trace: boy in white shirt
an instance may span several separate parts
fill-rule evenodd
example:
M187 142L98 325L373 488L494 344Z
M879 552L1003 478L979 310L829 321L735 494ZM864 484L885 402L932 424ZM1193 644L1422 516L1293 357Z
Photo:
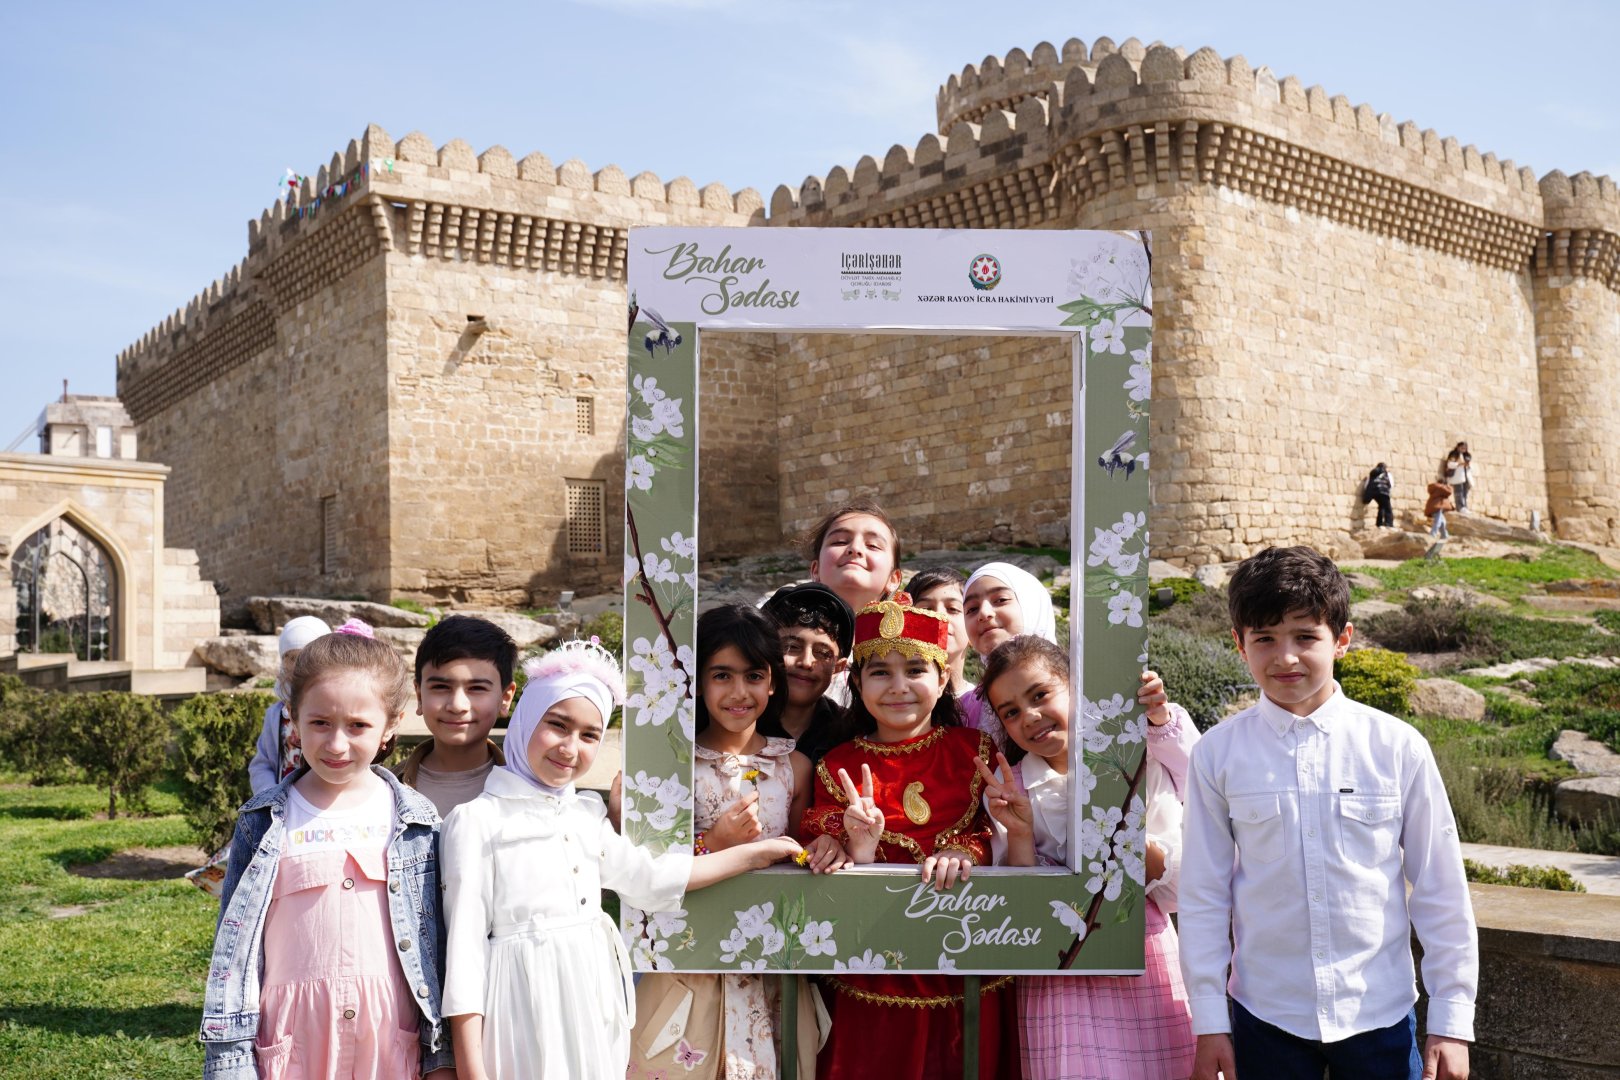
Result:
M1351 640L1348 584L1331 560L1308 548L1266 549L1240 564L1227 587L1234 639L1263 695L1261 702L1209 729L1192 751L1180 886L1181 959L1197 1042L1193 1080L1322 1080L1325 1069L1331 1080L1463 1080L1467 1075L1478 968L1477 938L1453 814L1427 742L1409 723L1345 698L1332 673ZM1420 1053L1415 1036L1416 991L1409 935L1414 928L1423 947L1423 982L1429 993L1427 1036Z

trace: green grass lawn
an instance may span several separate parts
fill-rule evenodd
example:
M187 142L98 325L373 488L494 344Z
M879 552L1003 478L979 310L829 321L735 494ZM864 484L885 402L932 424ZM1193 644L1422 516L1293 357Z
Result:
M81 878L67 872L67 866L98 861L132 847L167 847L194 843L171 793L156 789L151 797L152 816L103 820L94 816L105 808L105 794L87 785L31 787L12 774L0 773L0 972L0 1077L22 1080L195 1077L201 1074L202 1052L195 1038L218 905L193 886L181 880L152 882ZM84 907L82 914L53 918L53 909Z
M1549 582L1580 578L1614 578L1620 575L1594 556L1578 549L1555 544L1524 548L1525 552L1536 556L1531 562L1500 558L1412 559L1392 568L1362 567L1356 571L1379 578L1388 590L1397 591L1424 585L1462 585L1510 602L1524 610L1523 597L1535 587Z

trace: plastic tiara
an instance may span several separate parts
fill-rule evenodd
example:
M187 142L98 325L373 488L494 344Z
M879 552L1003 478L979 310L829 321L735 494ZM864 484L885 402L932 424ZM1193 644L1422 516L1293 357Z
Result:
M606 688L615 704L622 705L625 698L625 688L623 676L617 660L600 645L600 638L593 636L589 641L573 640L525 662L524 670L530 682L574 674L585 674L597 680Z

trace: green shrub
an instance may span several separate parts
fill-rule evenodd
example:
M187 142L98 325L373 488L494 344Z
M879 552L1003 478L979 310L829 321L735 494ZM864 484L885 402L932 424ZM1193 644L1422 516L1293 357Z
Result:
M407 598L394 598L389 605L400 610L422 615L428 615L427 608L421 602Z
M1357 627L1366 637L1387 649L1403 652L1435 653L1456 651L1476 656L1488 655L1496 647L1489 612L1484 608L1454 598L1410 599L1400 611L1372 616Z
M1225 592L1207 590L1191 593L1168 608L1154 609L1150 604L1150 619L1157 625L1171 626L1193 634L1221 640L1235 653L1235 647L1230 645L1231 622Z
M1620 637L1608 636L1578 621L1527 617L1470 604L1459 598L1434 598L1408 601L1402 611L1373 616L1357 627L1368 638L1389 649L1407 652L1458 652L1474 662L1491 663L1546 656L1551 658L1620 654Z
M108 791L108 819L116 818L118 797L134 808L146 807L146 788L163 773L170 725L154 698L125 692L108 692L66 695L60 703L61 716L72 735L72 760L84 770L92 783Z
M1151 584L1149 591L1149 612L1157 612L1185 602L1195 596L1207 591L1204 585L1195 579L1183 577L1170 577ZM1164 589L1169 589L1173 595L1167 604L1160 601L1160 592Z
M1614 634L1620 634L1620 611L1607 610L1596 613L1593 617L1596 624Z
M1553 851L1576 851L1575 835L1552 817L1547 797L1527 790L1514 760L1481 755L1462 741L1434 745L1436 763L1450 801L1461 841Z
M1163 678L1171 700L1185 706L1199 730L1206 730L1223 717L1234 698L1244 690L1253 688L1252 676L1234 649L1220 639L1197 635L1180 628L1156 622L1150 625L1148 640L1149 666Z
M77 778L79 772L72 758L73 734L64 721L61 708L68 695L31 688L16 676L4 675L0 677L0 761L26 776L36 785L64 783Z
M1350 699L1389 713L1404 714L1409 710L1409 698L1419 674L1418 669L1409 663L1403 654L1382 649L1368 648L1349 652L1335 664L1335 677L1340 683L1343 693Z
M201 848L210 853L222 850L231 837L239 807L252 795L247 770L265 713L275 698L268 693L197 695L179 706L173 714L175 749L170 772L182 800L185 818Z
M624 621L622 615L612 611L606 611L586 621L580 626L577 636L582 639L588 640L594 636L599 638L601 646L622 661Z
M1479 883L1572 892L1587 892L1586 888L1568 872L1560 868L1514 864L1503 870L1465 858L1464 863L1467 880Z

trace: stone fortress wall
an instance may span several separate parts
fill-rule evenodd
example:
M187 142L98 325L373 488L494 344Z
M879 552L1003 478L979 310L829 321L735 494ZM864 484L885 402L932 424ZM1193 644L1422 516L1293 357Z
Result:
M1387 460L1397 478L1397 499L1411 508L1450 445L1468 439L1480 465L1476 510L1522 524L1537 510L1565 537L1620 545L1620 506L1604 480L1620 471L1620 345L1615 314L1620 288L1620 204L1610 178L1535 174L1496 157L1233 57L1101 39L989 58L949 79L936 98L940 133L773 194L770 225L1152 229L1155 243L1154 499L1156 553L1190 563L1240 557L1268 542L1308 542L1335 553L1355 554L1350 530L1370 520L1355 495L1373 462Z
M202 553L204 573L240 596L271 592L418 598L476 605L554 602L558 587L592 591L616 584L621 571L626 242L630 225L743 225L762 207L759 195L605 168L593 175L575 160L554 167L541 153L516 161L500 146L478 155L457 139L437 149L419 132L397 142L374 126L294 194L249 224L249 254L240 265L118 357L118 386L151 459L175 465L169 488L171 538ZM570 480L595 505L597 551L570 553L566 518Z
M397 144L375 126L251 226L244 263L119 357L119 389L151 458L171 464L169 535L203 554L203 573L236 590L409 595L454 602L540 603L549 589L618 579L626 242L631 225L709 225L1153 229L1155 552L1192 563L1239 557L1268 542L1303 542L1354 555L1359 483L1375 460L1390 462L1401 505L1414 506L1446 448L1467 438L1479 463L1477 509L1521 524L1539 510L1561 536L1620 545L1620 508L1610 486L1620 461L1620 199L1610 178L1544 176L1234 57L1103 39L985 59L939 89L939 133L773 193L768 212L758 194L551 161L408 136ZM728 333L704 339L703 548L707 554L760 551L795 533L841 492L881 494L915 542L1057 543L1067 500L1067 462L1036 449L1061 351L1012 339L828 337ZM912 448L864 479L852 474L907 416L873 385L925 387L915 434L957 433L948 451ZM569 554L568 483L602 485L603 551ZM985 399L974 379L1003 383L1018 362L1033 400ZM875 376L836 367L852 354Z

